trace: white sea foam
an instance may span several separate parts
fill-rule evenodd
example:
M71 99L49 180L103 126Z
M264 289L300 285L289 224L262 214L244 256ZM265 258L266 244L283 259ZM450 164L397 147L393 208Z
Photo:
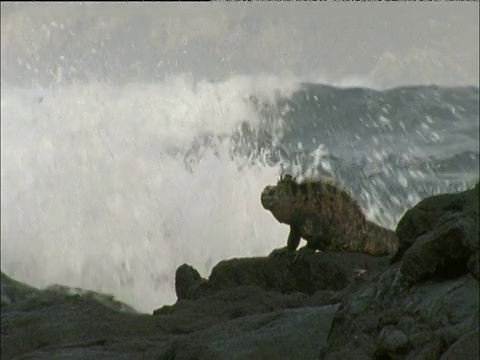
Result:
M66 86L49 89L21 89L2 86L1 113L2 140L1 149L1 261L2 271L39 288L56 283L110 293L140 310L148 312L164 304L174 302L174 271L182 263L192 264L205 277L217 262L227 258L268 254L274 247L283 246L289 228L280 225L260 206L259 195L265 185L276 180L279 168L259 166L238 166L244 160L230 158L228 142L222 143L216 153L207 150L191 170L186 169L183 159L184 151L195 137L206 132L216 134L231 133L241 120L256 126L261 119L247 98L252 95L272 104L276 90L287 95L296 88L294 80L271 77L235 77L221 83L201 82L196 84L187 77L177 76L155 85L135 84L119 87L97 83Z

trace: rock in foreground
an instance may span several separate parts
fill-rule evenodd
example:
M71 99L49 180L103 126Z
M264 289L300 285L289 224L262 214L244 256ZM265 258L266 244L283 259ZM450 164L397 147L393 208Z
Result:
M296 262L283 258L268 257L225 260L216 265L208 279L203 279L194 268L183 264L176 272L177 303L155 310L154 315L140 314L109 296L93 292L56 286L40 290L15 281L2 273L1 344L1 359L271 359L478 359L479 311L478 251L479 247L478 214L478 184L475 189L455 194L443 194L426 199L407 212L399 223L397 233L402 245L390 266L389 258L379 258L357 253L323 252L308 256Z
M368 280L359 287L351 287L346 291L334 320L329 336L328 347L323 350L323 358L328 359L346 358L365 359L478 359L479 297L478 264L479 238L479 184L473 189L454 194L443 194L425 199L407 212L399 222L396 231L401 243L398 253L393 257L392 266L381 274Z

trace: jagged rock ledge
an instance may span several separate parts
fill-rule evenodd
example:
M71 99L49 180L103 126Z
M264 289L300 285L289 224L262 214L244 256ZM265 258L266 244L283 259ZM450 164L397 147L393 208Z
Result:
M443 359L478 359L479 353L479 184L475 188L460 193L439 195L427 198L405 213L396 230L400 243L399 252L392 258L378 258L363 254L322 252L292 262L287 259L266 257L225 260L216 265L208 279L202 279L196 270L185 264L178 268L176 274L177 303L155 310L153 315L142 314L104 294L58 286L38 290L16 281L1 273L1 359L8 359L231 359Z

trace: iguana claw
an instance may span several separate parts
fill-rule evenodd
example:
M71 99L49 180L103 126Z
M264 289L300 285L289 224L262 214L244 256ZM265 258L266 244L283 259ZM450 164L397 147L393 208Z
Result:
M292 253L294 263L298 261L298 260L302 260L304 257L315 253L317 251L314 249L310 248L306 246L305 246L301 248L293 254Z

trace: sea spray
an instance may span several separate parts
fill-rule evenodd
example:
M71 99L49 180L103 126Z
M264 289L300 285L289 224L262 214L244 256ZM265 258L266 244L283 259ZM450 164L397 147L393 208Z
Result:
M174 273L177 266L189 262L205 277L217 262L227 258L247 256L264 256L285 243L289 227L277 223L260 205L259 194L265 185L274 183L280 173L289 172L296 176L329 176L352 191L369 219L393 229L404 211L425 196L441 192L461 191L478 178L478 87L446 88L420 86L379 91L366 88L338 88L321 84L301 84L289 77L232 77L223 82L193 81L187 76L172 76L158 84L132 83L121 86L104 83L94 83L42 88L15 88L2 83L1 221L2 271L35 286L44 286L56 283L110 293L140 310L148 311L174 301Z
M205 276L218 261L231 257L266 255L275 247L282 244L288 229L280 226L260 207L259 195L265 184L275 180L280 170L274 166L254 166L244 157L234 157L228 136L242 123L254 127L262 121L249 99L253 96L274 107L277 95L288 96L295 86L289 79L263 78L233 78L221 83L193 82L184 76L171 78L158 85L135 84L119 87L99 83L83 84L47 89L4 88L2 92L2 253L2 270L16 278L40 287L56 283L111 293L140 310L147 311L175 300L173 280L175 268L186 262L194 266ZM213 148L200 146L201 156L187 166L185 156L195 139L209 132L226 139Z

